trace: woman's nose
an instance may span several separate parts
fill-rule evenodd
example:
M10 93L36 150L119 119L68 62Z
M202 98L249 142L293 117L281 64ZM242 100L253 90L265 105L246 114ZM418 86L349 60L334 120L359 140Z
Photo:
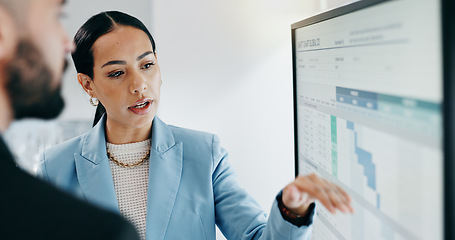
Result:
M130 87L130 91L132 94L136 94L144 92L147 88L146 81L144 77L138 74L136 74L136 75L132 77L132 81Z

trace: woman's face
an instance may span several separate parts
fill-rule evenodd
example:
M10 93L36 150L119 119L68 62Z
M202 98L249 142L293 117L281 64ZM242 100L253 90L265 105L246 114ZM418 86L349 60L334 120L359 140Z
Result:
M94 70L93 81L89 81L92 90L87 92L97 98L105 106L108 118L108 127L118 126L124 128L144 128L149 127L157 111L159 103L161 80L160 69L150 41L147 35L141 30L127 26L119 26L113 31L102 36L96 40L93 46Z

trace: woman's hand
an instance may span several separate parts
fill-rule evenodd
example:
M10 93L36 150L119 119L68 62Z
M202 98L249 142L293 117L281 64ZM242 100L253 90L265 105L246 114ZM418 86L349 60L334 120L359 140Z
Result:
M347 212L353 213L354 211L351 205L351 198L345 191L335 184L328 181L313 173L313 174L303 176L299 176L291 183L286 186L283 190L282 199L283 203L287 209L297 215L305 215L311 203L317 200L325 206L331 213L335 213L336 209L346 213Z

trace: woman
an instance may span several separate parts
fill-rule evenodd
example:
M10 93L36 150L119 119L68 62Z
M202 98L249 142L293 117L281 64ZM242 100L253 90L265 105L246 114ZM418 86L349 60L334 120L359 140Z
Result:
M349 196L337 186L315 175L301 176L284 188L277 197L268 219L257 203L239 186L228 160L226 151L220 147L219 140L215 135L167 125L155 116L159 104L161 81L154 40L146 28L138 19L119 12L104 12L90 18L79 30L75 37L76 49L72 56L78 73L77 80L90 97L90 103L106 111L93 129L84 135L63 143L45 152L42 163L42 175L44 179L69 192L97 205L119 212L135 224L143 239L215 239L215 223L228 239L298 239L309 237L314 210L314 200L318 200L333 213L336 208L344 212L352 212Z

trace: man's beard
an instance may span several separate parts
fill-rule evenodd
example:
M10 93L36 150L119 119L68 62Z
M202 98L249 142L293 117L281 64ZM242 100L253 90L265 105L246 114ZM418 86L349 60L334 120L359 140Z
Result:
M18 45L15 57L9 63L5 68L7 81L6 86L14 113L14 118L18 119L30 117L49 119L57 117L63 109L64 103L60 89L60 83L57 88L52 86L54 76L49 68L45 63L44 57L31 41L21 40ZM65 69L68 63L65 62Z

